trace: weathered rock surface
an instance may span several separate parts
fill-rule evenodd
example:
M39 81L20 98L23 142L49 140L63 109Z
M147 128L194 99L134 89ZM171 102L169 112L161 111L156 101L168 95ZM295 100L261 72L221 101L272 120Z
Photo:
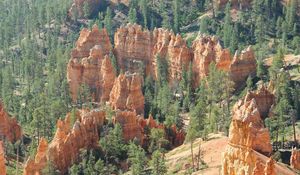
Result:
M291 167L296 169L299 170L300 170L300 150L293 149L292 152L292 154L290 160Z
M107 100L107 93L104 89L104 95L102 98L102 93L103 87L107 88L111 88L109 83L106 82L107 78L113 78L114 72L110 62L107 58L102 66L102 62L110 52L112 48L106 29L99 30L95 24L90 32L88 29L83 29L80 34L80 36L76 44L76 48L72 50L71 58L68 64L67 71L67 77L70 87L72 98L75 101L80 90L80 87L84 84L88 85L93 94L94 100L98 101L103 98ZM102 76L105 75L105 77Z
M236 103L233 109L232 121L229 132L229 142L225 152L223 153L222 168L222 174L225 175L239 174L250 175L256 175L291 174L296 174L288 169L276 163L274 160L267 157L272 151L270 140L270 135L268 129L264 125L262 116L268 113L272 105L271 101L274 101L274 97L263 87L257 92L249 92L244 99ZM259 109L258 104L262 106Z
M33 172L40 172L47 164L43 162L51 161L55 168L59 170L63 173L67 172L68 168L77 160L80 153L80 149L84 148L88 149L96 147L98 145L99 137L99 128L103 125L105 118L105 112L98 110L89 111L85 110L81 110L76 113L76 118L78 118L71 129L71 114L68 114L64 120L58 120L57 125L57 130L53 139L47 148L46 142L42 141L39 146L37 154L34 161L29 159L26 164L24 173L31 174ZM45 161L45 157L48 159Z
M145 119L141 116L137 115L136 112L128 111L118 111L113 122L118 123L122 126L123 132L123 137L126 142L135 139L142 145L147 145L149 140L146 132L146 128L150 129L154 128L158 128L164 130L165 132L166 127L162 124L158 124L153 118L151 115L148 119ZM176 146L182 145L185 139L185 134L183 131L179 131L176 127L177 126L173 126L170 128L172 131L173 135L167 135L167 133L165 133L165 137L169 142L171 146Z
M181 77L182 68L188 66L192 59L192 51L188 48L186 43L180 35L176 35L172 32L164 29L156 29L152 32L147 30L143 30L141 26L134 24L129 24L125 26L120 28L119 28L115 34L115 46L114 50L118 59L119 64L123 70L131 72L131 73L140 71L139 65L142 64L144 65L146 70L146 74L150 74L155 76L156 66L156 58L158 55L160 59L168 59L169 63L170 79L172 80L176 78Z
M48 142L43 138L42 138L39 143L39 145L37 149L37 153L34 160L30 159L28 159L25 165L24 171L24 175L37 175L41 174L41 171L46 167L47 163L47 156Z
M0 101L0 138L5 139L6 139L11 142L15 142L21 138L23 133L22 132L21 126L18 123L16 119L17 118L11 118L7 112L5 111L4 106Z
M212 62L215 63L217 68L224 71L229 73L230 78L235 82L236 86L239 86L244 83L248 76L252 74L255 74L256 70L256 61L254 51L249 46L247 49L243 50L241 54L239 55L236 53L233 59L228 49L223 49L219 42L219 41L216 37L206 36L201 36L193 42L193 49L194 55L193 64L194 80L196 85L200 82L198 81L208 75L209 71L209 66Z
M139 117L135 112L127 111L118 111L115 118L115 122L119 123L121 125L123 133L123 137L126 142L131 141L129 140L137 139L138 142L139 140L139 143L143 143L144 136L143 133L143 129L139 124Z
M240 85L243 84L249 75L252 75L256 73L256 61L254 53L250 46L248 48L242 51L240 55L237 54L237 51L233 58L229 69L230 78L234 81L236 85Z
M193 49L194 55L193 66L194 78L195 84L198 84L199 80L203 78L208 75L209 71L209 65L213 62L215 63L218 68L225 71L229 71L229 69L231 62L231 58L230 51L227 49L223 49L219 42L219 40L215 37L205 36L201 36L193 42Z
M5 160L3 146L1 140L0 143L0 175L6 175L6 171Z
M144 110L144 101L145 101L144 97L142 93L142 81L140 76L136 74L130 75L120 74L118 78L115 81L114 85L110 94L110 99L109 101L114 110L129 110L138 112L136 113L138 114L142 114L143 116Z

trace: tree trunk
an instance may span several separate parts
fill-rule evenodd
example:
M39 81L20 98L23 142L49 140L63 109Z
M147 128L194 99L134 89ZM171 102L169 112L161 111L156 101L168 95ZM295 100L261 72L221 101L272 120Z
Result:
M198 149L198 153L197 166L197 170L201 169L200 168L201 152L201 141L200 141Z
M292 121L293 127L293 132L295 145L297 148L298 145L296 136L296 132L295 123L296 117L297 116L293 115L293 123Z
M191 148L190 146L191 150L192 161L192 165L193 173L195 171L194 166L194 160L193 147L193 141L191 141Z

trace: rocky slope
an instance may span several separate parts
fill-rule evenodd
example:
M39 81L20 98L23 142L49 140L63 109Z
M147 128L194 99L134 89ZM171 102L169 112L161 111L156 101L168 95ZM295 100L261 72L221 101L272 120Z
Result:
M6 171L5 162L4 152L2 142L0 142L0 175L6 175Z
M271 154L272 149L270 141L270 135L268 129L264 127L263 119L267 116L274 101L274 96L263 87L262 87L256 92L249 92L244 99L237 102L233 108L233 112L232 121L229 132L229 142L225 152L223 153L222 168L222 175L241 174L254 175L269 174L267 175L283 174L287 175L295 173L277 163L272 159L267 157Z
M2 103L0 101L0 139L6 139L11 142L15 142L21 138L23 133L22 132L21 126L20 126L15 118L11 118L7 112L6 112Z
M98 13L99 10L101 5L103 6L105 3L105 1L103 0L73 0L73 3L69 11L69 14L73 16L76 14L79 16L77 17L84 17L84 6L86 2L88 6L90 10L91 15L92 14L94 14Z

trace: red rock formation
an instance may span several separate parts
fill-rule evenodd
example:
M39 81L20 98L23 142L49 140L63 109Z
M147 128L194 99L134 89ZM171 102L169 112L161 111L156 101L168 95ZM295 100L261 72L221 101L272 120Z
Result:
M26 164L24 173L30 174L30 175L34 172L39 172L46 167L46 163L45 162L50 161L56 169L60 170L62 174L67 172L68 168L77 160L80 153L80 149L84 148L88 149L96 147L98 145L99 137L99 128L103 125L105 118L105 112L97 110L89 111L85 110L81 110L76 113L77 120L74 124L73 128L71 128L71 114L67 115L64 121L58 119L57 126L57 130L53 139L47 148L46 142L42 140L38 149L38 151L34 161L29 159ZM45 161L45 156L48 159Z
M103 59L100 72L101 78L101 80L100 80L102 88L101 89L101 99L100 101L104 102L109 101L110 93L112 88L113 88L115 77L116 79L116 74L112 64L108 56L106 54L104 61Z
M213 62L215 62L217 67L222 70L227 71L229 71L230 64L231 62L231 58L230 51L227 49L223 49L219 42L219 41L216 37L204 36L200 36L198 39L193 42L193 46L194 55L193 66L194 78L195 84L198 84L200 79L201 79L208 75L209 71L209 65Z
M291 167L296 169L300 170L300 150L293 149L292 152L292 154L290 160Z
M247 49L242 51L241 55L238 55L236 52L235 56L234 56L229 69L230 69L229 74L230 72L230 77L235 83L237 85L243 84L249 75L252 75L256 73L256 61L254 53L250 46Z
M15 118L11 118L7 112L5 111L4 106L0 101L0 138L4 138L11 142L15 142L21 138L22 136L22 131L21 126L20 126Z
M0 175L6 175L6 171L5 160L3 146L1 141L0 144Z
M223 49L219 42L219 40L215 37L205 36L201 36L193 42L193 46L194 56L193 64L194 80L196 85L200 82L198 81L208 75L209 71L209 65L213 62L215 63L217 68L224 71L229 73L231 79L235 82L236 86L243 84L249 75L256 73L256 61L255 56L253 51L250 46L239 55L236 53L232 59L228 49Z
M103 5L104 5L104 1L102 0L73 0L73 3L69 11L70 15L74 15L74 13L78 13L76 14L80 17L84 17L84 10L83 10L85 3L87 3L89 8L90 13L93 14L97 13L97 12L102 4Z
M139 114L143 114L144 112L144 97L142 93L142 82L140 76L136 75L137 74L129 75L120 74L118 78L115 81L114 85L110 94L110 99L109 101L114 110L128 110L135 111Z
M37 175L41 174L41 171L46 167L47 163L47 156L48 142L43 138L42 138L39 143L39 145L37 149L37 153L34 160L33 160L29 158L26 163L25 166L23 175Z
M135 112L125 111L118 111L115 118L115 122L119 123L120 124L122 128L123 136L124 140L127 142L131 140L136 139L140 142L138 143L143 143L143 141L144 137L142 132L143 130L139 124L138 119L139 121L139 117Z
M191 50L187 46L185 40L182 39L180 35L175 36L174 33L164 29L156 29L152 32L146 30L142 30L142 26L129 24L123 27L119 28L115 34L115 52L118 59L118 63L124 71L128 71L132 73L140 71L139 63L145 64L146 72L148 74L155 75L155 67L156 57L158 56L162 59L168 58L170 71L170 79L172 80L181 76L182 68L183 66L187 67L192 59L192 54Z
M278 164L273 160L264 155L270 155L272 148L270 142L270 137L268 129L264 127L262 116L263 114L267 114L272 105L271 101L275 99L263 86L257 93L249 92L244 99L236 103L233 109L232 121L229 132L229 142L225 152L223 153L222 168L222 174L225 175L237 174L252 175L265 175L282 174L291 175L295 173L284 167ZM258 104L264 106L259 109Z
M78 92L82 84L86 84L93 92L93 98L97 101L102 98L101 93L103 83L101 80L105 81L108 78L113 78L113 72L111 64L107 59L102 67L102 62L107 54L108 55L112 47L106 29L99 30L95 24L90 32L88 29L83 29L80 34L80 36L76 44L76 48L72 50L71 58L68 64L67 73L67 77L70 87L71 94L74 101L77 99ZM107 97L107 93L105 89L105 94L103 98L106 99ZM110 86L106 81L105 87L109 88ZM103 77L103 73L104 74L109 77Z

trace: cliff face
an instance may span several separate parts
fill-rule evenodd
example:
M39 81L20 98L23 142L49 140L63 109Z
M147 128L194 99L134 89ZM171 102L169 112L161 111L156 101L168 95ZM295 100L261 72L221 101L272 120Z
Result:
M110 99L109 101L114 110L128 110L135 111L139 114L143 114L144 112L144 97L142 93L141 78L141 77L135 74L131 75L128 75L120 74L118 78L116 79L113 87L110 94Z
M225 71L229 71L230 64L231 62L231 58L230 51L227 49L223 49L218 40L216 37L204 36L200 36L198 39L193 42L193 46L192 46L194 54L193 66L194 78L195 84L198 84L200 79L201 79L208 75L209 71L209 65L213 62L215 63L218 68Z
M37 149L37 153L34 160L30 159L28 159L25 165L24 171L24 175L37 175L41 174L41 170L45 168L47 164L47 157L48 142L43 138L42 138L39 143L39 145Z
M298 150L294 149L293 151L292 149L292 154L290 160L291 167L296 169L299 170L300 170L300 150Z
M142 131L143 133L143 130L139 124L139 118L135 112L125 111L118 111L115 118L115 122L119 123L121 125L123 133L123 137L126 142L131 141L129 140L137 139L141 144L143 141L144 137Z
M268 103L274 100L274 97L263 87L257 92L248 93L244 99L236 103L233 109L232 121L229 132L229 142L225 152L223 153L222 168L222 174L224 175L239 174L252 175L295 174L287 168L282 167L273 160L267 157L272 151L270 140L270 135L268 129L264 127L262 116L268 113L272 103ZM264 106L259 109L258 104Z
M108 35L107 31L103 28L100 32L95 24L90 32L88 29L83 29L80 34L80 36L76 44L76 48L72 50L71 58L68 64L67 71L67 77L70 87L72 98L75 101L80 90L80 87L84 84L88 85L93 94L94 100L100 101L99 99L103 98L107 98L107 93L102 97L101 90L103 89L103 82L100 82L106 80L107 77L102 78L103 73L109 77L107 78L113 78L114 72L111 65L110 61L106 59L102 67L102 62L109 53L112 48ZM110 86L106 81L104 87L108 87Z
M251 48L252 47L248 47L248 48L242 51L240 55L239 55L236 53L231 62L231 64L229 70L230 77L235 83L237 85L243 84L249 75L252 75L256 73L256 61L255 57L254 52Z
M99 137L99 128L103 125L105 118L105 113L101 111L97 110L90 111L82 110L77 112L75 116L77 120L74 124L73 128L71 128L71 114L67 115L64 121L58 119L57 126L57 130L54 137L48 147L46 143L43 139L40 143L35 160L28 160L25 169L24 174L30 174L33 172L39 172L44 169L47 164L44 162L51 161L56 169L60 170L61 173L65 173L72 164L77 160L80 153L80 149L85 148L87 149L95 147L98 145Z
M0 175L6 175L6 171L5 160L3 146L1 141L0 144Z
M18 124L16 119L15 118L11 118L7 112L6 112L2 103L0 101L0 138L4 137L6 139L11 142L15 142L21 138L22 136L22 130L20 125Z
M155 76L156 68L156 58L158 55L160 59L168 59L169 64L170 78L172 80L176 78L181 77L182 68L188 66L192 59L192 54L191 50L187 46L185 40L182 39L180 35L175 35L174 33L164 29L156 29L152 32L147 30L143 30L141 26L134 24L135 25L130 24L117 30L114 40L115 42L115 48L114 50L118 59L119 64L123 70L131 72L131 73L140 71L139 69L139 65L143 64L145 67L146 74Z
M215 63L217 68L226 72L228 72L230 77L237 87L244 83L248 76L252 74L255 74L256 70L256 61L255 56L253 51L250 46L245 50L242 51L240 55L236 53L233 59L228 49L223 49L219 42L219 40L215 37L205 36L201 36L193 42L193 49L194 55L193 64L194 80L196 85L198 84L200 79L202 79L209 74L209 66L212 62Z

